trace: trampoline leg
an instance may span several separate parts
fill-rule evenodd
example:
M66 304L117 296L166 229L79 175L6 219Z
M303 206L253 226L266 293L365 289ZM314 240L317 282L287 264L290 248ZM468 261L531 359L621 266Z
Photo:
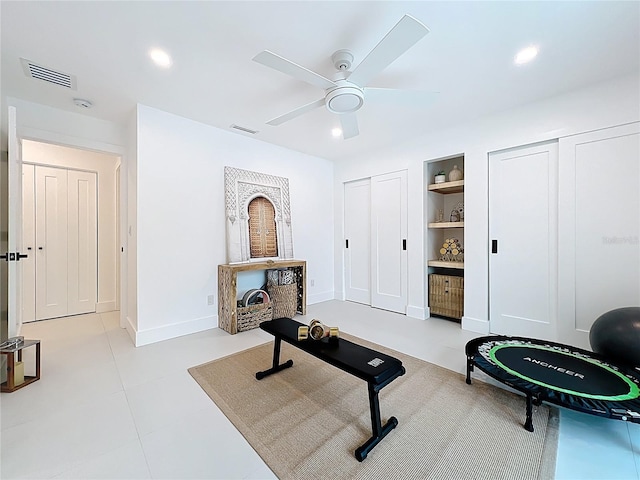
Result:
M532 421L532 396L531 394L527 394L526 413L526 421L524 427L527 431L532 432L534 431L534 429Z
M469 386L472 382L471 381L471 373L473 370L473 360L469 357L467 357L467 367L466 378L466 382Z

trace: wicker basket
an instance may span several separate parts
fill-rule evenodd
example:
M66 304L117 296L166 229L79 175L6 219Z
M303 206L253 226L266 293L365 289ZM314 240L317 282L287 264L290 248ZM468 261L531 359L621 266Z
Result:
M297 283L285 285L273 285L267 288L273 307L273 318L293 318L297 310Z
M273 319L272 318L272 302L266 302L268 303L257 304L244 307L237 307L237 331L239 332L257 328L261 322Z
M429 277L429 305L431 314L444 316L457 319L461 319L463 315L464 297L464 278L455 276L432 274Z

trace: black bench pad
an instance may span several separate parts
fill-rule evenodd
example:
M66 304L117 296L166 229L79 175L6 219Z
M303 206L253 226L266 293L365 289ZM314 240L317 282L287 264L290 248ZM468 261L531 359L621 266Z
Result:
M290 344L338 368L374 385L379 385L404 370L401 361L391 356L376 351L341 338L316 340L310 339L298 341L298 327L304 325L294 320L287 318L281 318L260 323L260 328Z

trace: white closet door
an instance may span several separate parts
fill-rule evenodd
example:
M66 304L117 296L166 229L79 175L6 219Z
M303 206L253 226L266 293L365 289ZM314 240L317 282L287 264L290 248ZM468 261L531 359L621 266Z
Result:
M370 227L371 215L370 179L344 183L344 214L345 236L344 250L345 274L345 299L351 301L362 303L367 305L371 304L370 284L371 244L371 231Z
M67 271L68 267L67 254L67 170L48 167L38 167L35 172L36 182L36 309L36 320L62 316L67 314Z
M407 171L401 171L371 178L371 240L372 244L371 267L371 306L405 314L407 302Z
M588 335L593 322L602 314L613 309L640 305L640 123L633 123L560 139L560 155L562 160L559 171L560 207L559 293L560 297L560 341L589 349Z
M489 236L490 260L489 264L490 304L490 332L499 334L524 336L552 340L556 340L557 296L557 168L558 149L557 142L553 142L489 154Z
M69 170L68 175L68 247L67 251L68 259L68 314L71 315L83 313L94 312L97 298L97 230L96 207L96 173L75 171Z
M36 229L35 220L35 172L34 165L23 164L22 171L22 244L19 251L28 254L27 258L21 259L22 277L22 298L21 302L22 308L22 320L24 323L36 320L35 312L36 270L36 238L35 233Z

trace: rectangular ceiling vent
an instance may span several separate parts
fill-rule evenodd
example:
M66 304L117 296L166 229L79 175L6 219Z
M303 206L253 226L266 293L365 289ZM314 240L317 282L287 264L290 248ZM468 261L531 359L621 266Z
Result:
M74 90L76 90L76 76L71 75L48 68L25 59L20 58L26 76L32 78L44 81L67 88Z
M237 130L254 135L255 134L259 133L259 131L254 130L244 127L234 124L233 123L230 127Z

